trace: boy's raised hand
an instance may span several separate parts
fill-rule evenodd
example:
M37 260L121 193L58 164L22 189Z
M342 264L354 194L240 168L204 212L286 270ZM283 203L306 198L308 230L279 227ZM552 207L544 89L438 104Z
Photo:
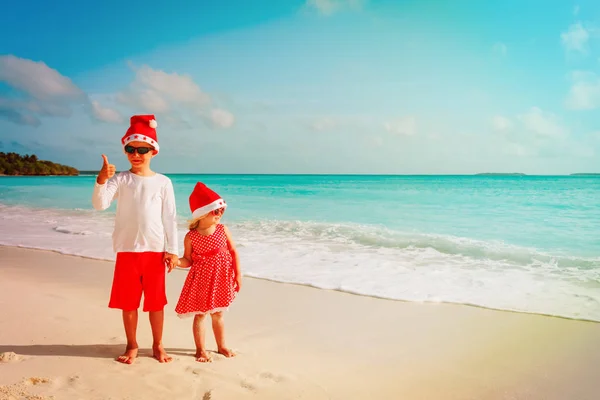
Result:
M103 165L102 168L99 173L97 179L97 183L102 185L103 184L115 174L116 169L115 165L109 163L106 155L102 154L103 161Z

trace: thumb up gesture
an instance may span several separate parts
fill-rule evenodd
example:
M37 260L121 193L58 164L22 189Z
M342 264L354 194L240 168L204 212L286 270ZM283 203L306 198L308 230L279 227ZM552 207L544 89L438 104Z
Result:
M97 179L97 183L102 185L103 184L114 175L116 170L115 165L109 163L106 155L102 155L103 160L103 164L102 168L99 173Z

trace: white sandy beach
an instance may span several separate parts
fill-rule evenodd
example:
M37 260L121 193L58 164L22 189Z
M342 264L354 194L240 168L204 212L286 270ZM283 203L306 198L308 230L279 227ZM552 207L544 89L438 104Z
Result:
M443 304L419 304L385 300L247 278L241 293L226 318L229 345L240 353L237 357L228 360L216 355L212 364L195 363L190 320L179 320L173 310L186 273L178 269L169 276L164 342L174 359L170 364L160 364L150 356L151 335L146 313L141 315L138 333L141 355L133 366L118 364L113 358L123 351L124 337L120 312L107 308L112 272L112 263L43 251L0 246L0 399L300 399L526 399L595 400L600 392L600 349L598 343L600 324L535 315L496 311L473 307ZM212 334L208 329L209 347L215 349Z

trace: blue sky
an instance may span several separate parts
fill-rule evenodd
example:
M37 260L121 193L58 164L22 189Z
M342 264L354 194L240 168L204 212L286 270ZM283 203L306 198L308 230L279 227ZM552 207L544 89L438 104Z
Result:
M23 0L4 7L0 22L0 151L26 152L83 169L99 169L103 152L121 169L128 167L119 144L131 114L156 114L161 152L152 165L159 172L238 173L358 173L445 174L489 171L546 174L600 171L600 5L590 1L540 1L428 1L372 0L182 1L171 7L160 1L98 2L48 2Z

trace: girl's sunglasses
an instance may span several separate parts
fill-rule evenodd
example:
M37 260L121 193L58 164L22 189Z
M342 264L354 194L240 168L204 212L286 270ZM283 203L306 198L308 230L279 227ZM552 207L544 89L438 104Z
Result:
M130 145L126 145L128 146L125 146L125 151L130 154L134 154L137 151L138 154L142 155L154 150L153 148L149 147L135 147Z
M213 209L212 214L216 216L221 215L224 213L225 209L224 208L220 208L215 210L214 211Z

